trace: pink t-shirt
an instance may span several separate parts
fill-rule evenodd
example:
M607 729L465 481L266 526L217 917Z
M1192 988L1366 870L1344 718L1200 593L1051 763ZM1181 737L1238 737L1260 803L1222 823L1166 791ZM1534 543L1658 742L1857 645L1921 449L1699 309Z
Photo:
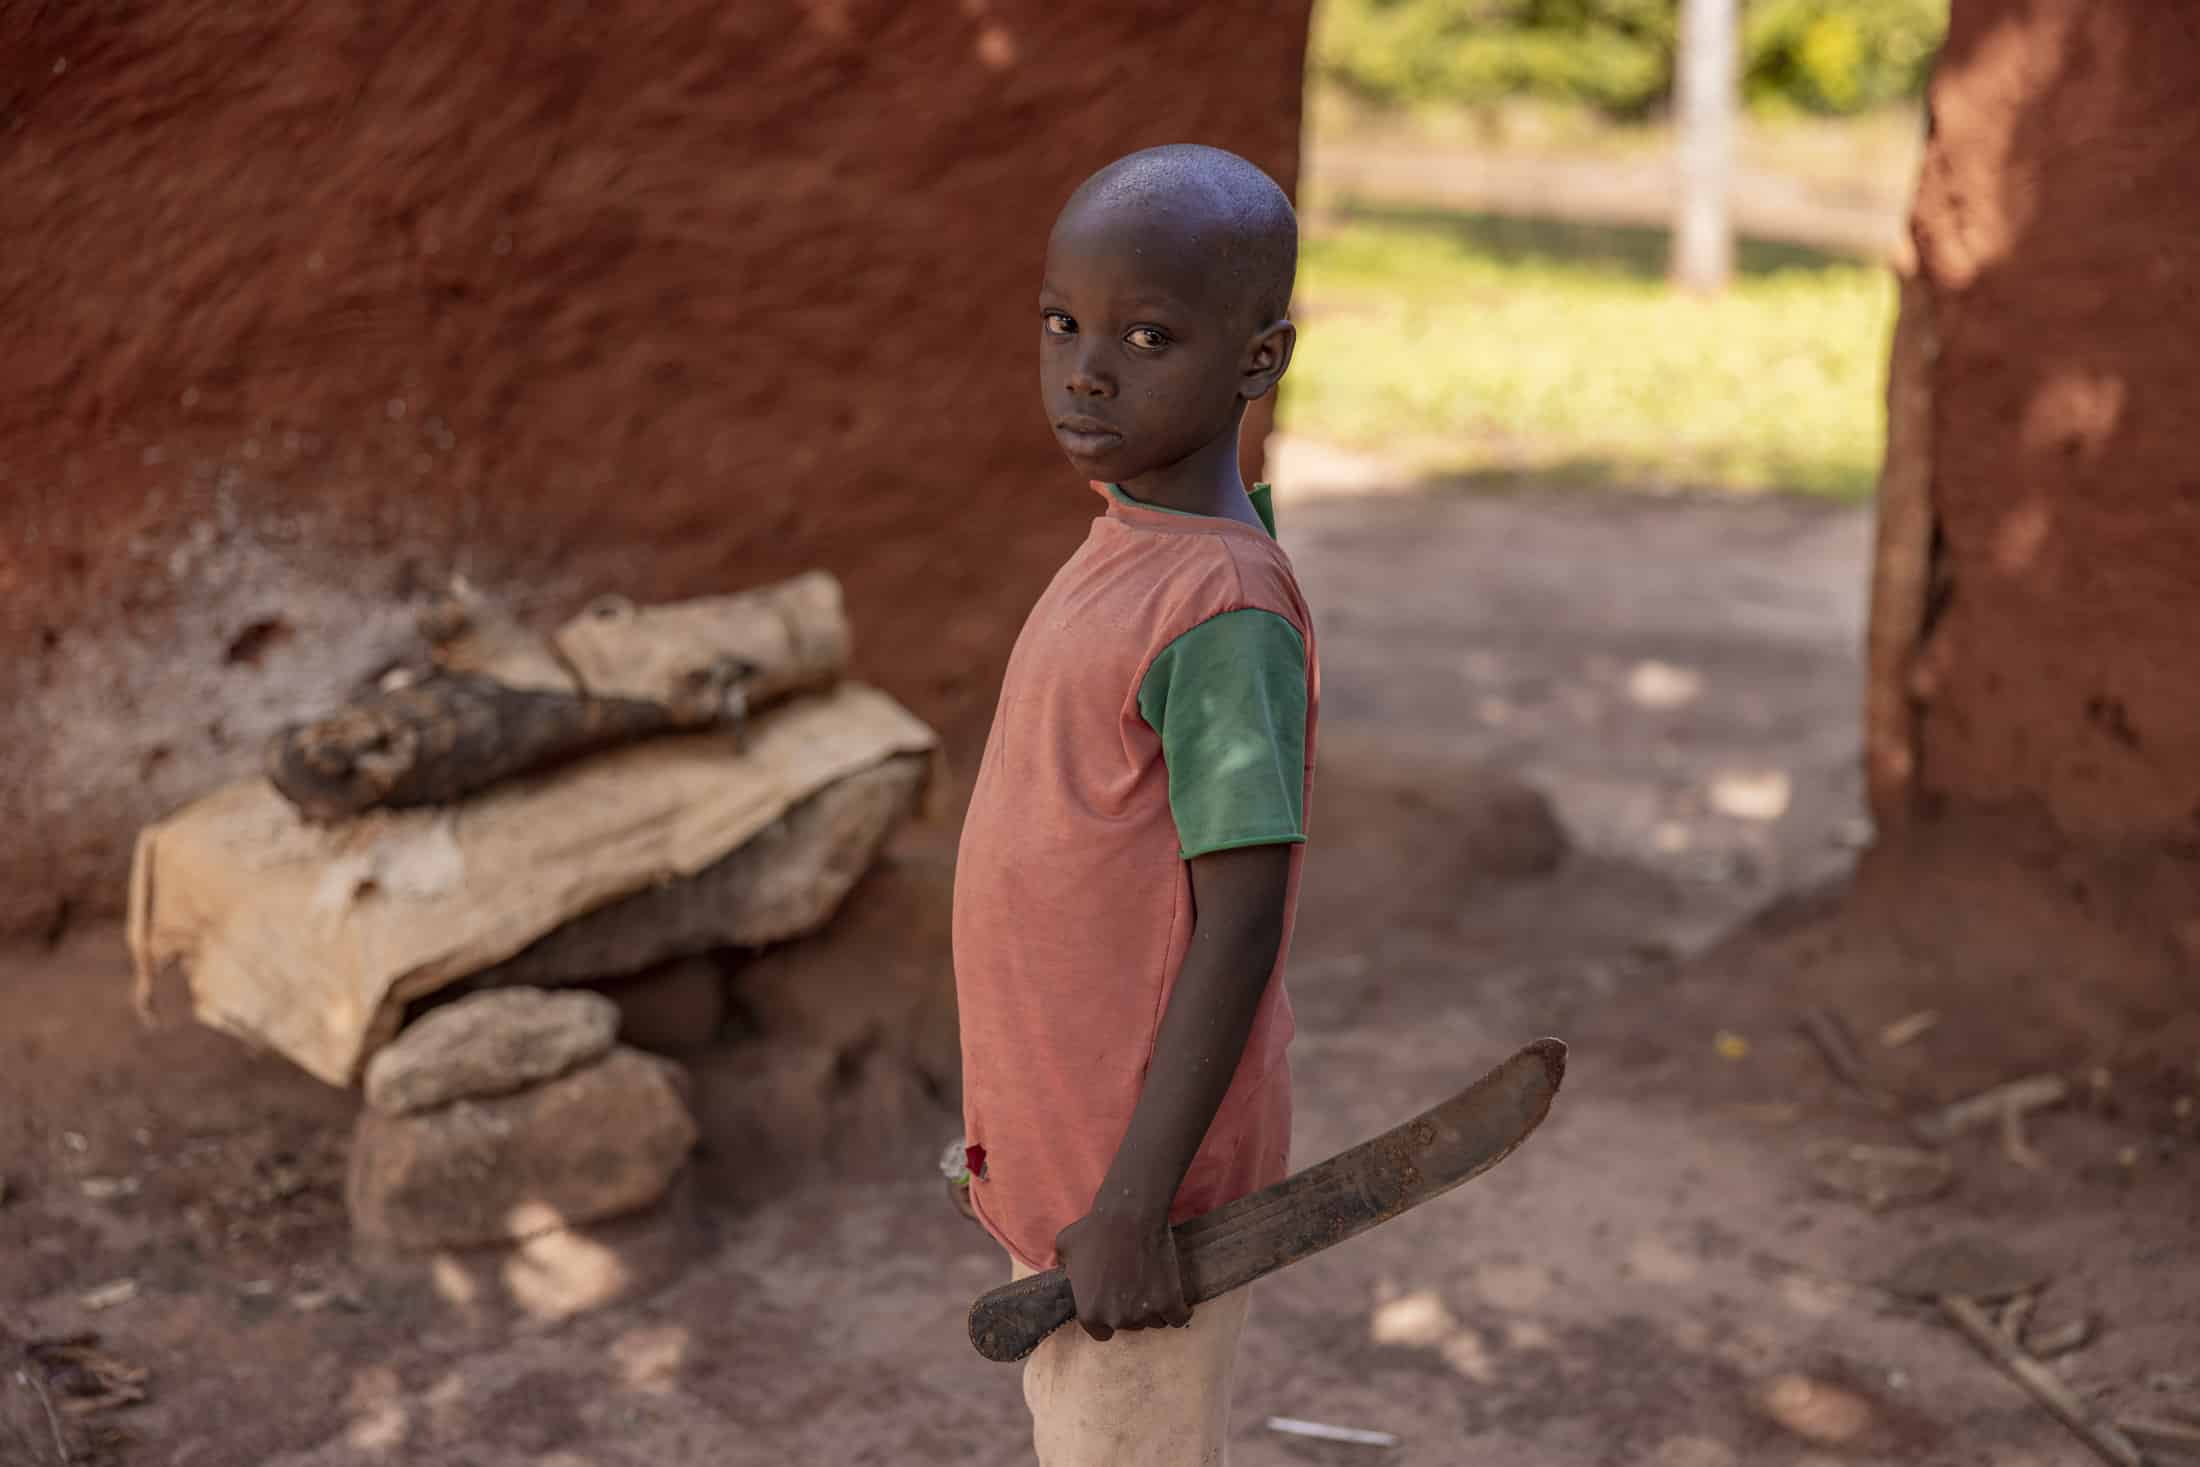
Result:
M1182 634L1212 617L1252 607L1284 617L1305 642L1307 675L1306 783L1311 790L1319 677L1311 618L1283 552L1261 528L1215 518L1188 516L1115 499L1033 608L1013 650L962 836L955 885L953 936L962 1039L966 1137L986 1158L970 1192L980 1219L1013 1256L1034 1269L1055 1266L1054 1235L1087 1212L1124 1136L1194 924L1188 868L1180 856L1160 738L1141 716L1137 697L1150 662ZM1172 1221L1196 1215L1285 1176L1291 1105L1286 1047L1294 1029L1283 981L1305 847L1293 845L1280 951L1237 1073L1172 1205Z

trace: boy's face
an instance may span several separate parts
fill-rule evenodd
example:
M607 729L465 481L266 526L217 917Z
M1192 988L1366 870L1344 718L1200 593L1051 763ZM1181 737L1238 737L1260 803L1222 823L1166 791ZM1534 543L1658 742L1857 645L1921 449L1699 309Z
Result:
M1050 241L1040 299L1040 377L1043 402L1059 443L1077 470L1089 479L1122 483L1179 462L1225 433L1234 434L1243 400L1264 394L1282 372L1277 350L1240 288L1201 245L1197 225L1156 210L1073 202L1057 223Z

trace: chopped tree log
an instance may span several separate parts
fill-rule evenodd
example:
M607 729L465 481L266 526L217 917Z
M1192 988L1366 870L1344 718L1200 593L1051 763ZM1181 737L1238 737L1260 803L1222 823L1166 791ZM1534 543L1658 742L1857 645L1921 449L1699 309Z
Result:
M826 572L814 572L749 592L641 609L615 597L599 601L544 640L524 631L507 613L462 586L423 617L422 633L432 646L434 670L365 695L322 719L285 729L269 744L264 766L272 785L310 820L335 821L376 809L450 803L506 779L640 738L731 723L790 694L835 683L849 663L851 638L838 581Z
M722 713L697 699L685 710L642 700L586 697L506 686L488 678L463 674L433 674L422 680L361 699L326 718L283 730L269 742L264 769L272 785L309 820L329 822L376 809L451 803L508 778L651 735L710 726Z
M574 694L591 692L604 697L605 690L587 689L560 655L548 637L526 628L507 606L488 600L463 579L456 579L447 595L424 609L417 618L417 629L428 645L432 667L442 673L485 677L513 688Z
M849 664L851 636L839 582L827 572L814 571L780 583L736 594L641 608L616 597L600 600L559 628L554 638L556 654L585 690L597 696L639 699L681 706L728 664L744 669L738 693L752 709L798 690L834 681Z

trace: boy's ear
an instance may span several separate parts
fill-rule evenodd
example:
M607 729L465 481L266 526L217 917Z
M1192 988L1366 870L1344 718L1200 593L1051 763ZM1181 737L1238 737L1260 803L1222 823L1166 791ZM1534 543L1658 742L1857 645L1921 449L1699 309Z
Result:
M1289 319L1279 319L1259 331L1249 342L1241 375L1240 394L1248 401L1260 399L1273 391L1288 369L1295 348L1296 327Z

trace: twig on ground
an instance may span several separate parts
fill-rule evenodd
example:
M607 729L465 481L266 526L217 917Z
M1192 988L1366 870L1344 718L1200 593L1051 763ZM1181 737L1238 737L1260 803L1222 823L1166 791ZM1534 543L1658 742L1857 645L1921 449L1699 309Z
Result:
M98 1334L86 1332L65 1337L31 1340L24 1352L34 1371L61 1395L60 1412L73 1419L131 1405L146 1400L149 1371L100 1348Z
M1997 1121L2007 1112L2027 1113L2061 1103L2070 1091L2067 1081L2059 1075L2046 1074L2010 1082L1917 1117L1910 1122L1913 1132L1921 1139L1931 1143L1943 1143L1963 1133Z
M2012 1106L2001 1111L2001 1136L2003 1152L2010 1161L2029 1170L2042 1170L2046 1164L2044 1156L2030 1145L2026 1131L2023 1111Z
M2200 1456L2200 1427L2156 1418L2128 1417L2118 1419L2117 1427L2143 1447L2158 1448L2181 1454Z
M101 1311L125 1304L137 1298L140 1288L135 1279L124 1278L110 1282L80 1295L79 1302L86 1310Z
M2095 1332L2096 1320L2091 1314L2084 1314L2051 1330L2035 1334L2029 1342L2030 1351L2037 1359L2051 1359L2073 1352L2090 1342Z
M1845 1024L1832 1011L1819 1007L1812 1007L1800 1013L1799 1022L1837 1079L1848 1088L1881 1109L1889 1108L1893 1102L1870 1085L1854 1043Z
M2096 1417L2064 1382L2006 1338L1975 1300L1959 1295L1943 1295L1938 1301L1940 1309L1988 1359L2014 1380L2103 1459L2119 1467L2145 1467L2145 1459L2137 1446L2117 1427Z
M1397 1446L1399 1439L1392 1433L1337 1426L1285 1417L1269 1417L1266 1424L1269 1429L1278 1433L1315 1439L1383 1447Z
M1934 1010L1923 1010L1889 1023L1880 1031L1880 1043L1889 1049L1904 1047L1938 1025L1940 1014Z
M61 1422L43 1382L35 1368L18 1369L17 1379L32 1391L42 1407L51 1431L60 1463L67 1467L75 1460L68 1443Z
M2013 1298L2004 1306L1999 1319L2000 1328L2006 1337L2021 1348L2024 1343L2026 1325L2037 1302L2037 1293L2028 1291Z

